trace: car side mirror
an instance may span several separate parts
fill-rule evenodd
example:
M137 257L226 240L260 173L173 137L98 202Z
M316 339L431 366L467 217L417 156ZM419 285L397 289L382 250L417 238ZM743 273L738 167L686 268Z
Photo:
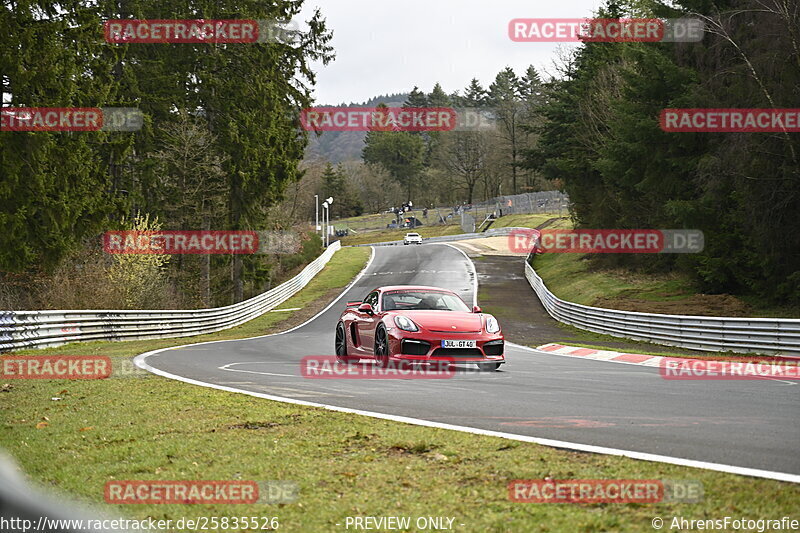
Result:
M480 307L476 305L474 305L472 309L472 312L475 313L481 313L482 311Z
M371 315L375 314L374 313L374 310L370 303L363 303L358 307L358 311L364 313Z

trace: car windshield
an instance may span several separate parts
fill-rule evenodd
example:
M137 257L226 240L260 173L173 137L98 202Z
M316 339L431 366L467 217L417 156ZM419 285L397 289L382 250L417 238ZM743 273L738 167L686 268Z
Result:
M419 234L415 233L410 233L406 235L409 237L419 237Z
M412 290L408 291L392 291L384 293L382 300L382 308L385 311L404 310L431 310L452 311L469 312L469 308L457 295L447 292L420 290Z

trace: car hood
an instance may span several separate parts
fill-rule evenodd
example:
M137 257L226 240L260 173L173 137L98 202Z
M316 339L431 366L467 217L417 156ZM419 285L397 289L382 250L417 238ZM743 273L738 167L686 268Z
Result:
M395 311L391 313L406 316L412 320L419 326L428 330L448 332L477 332L482 331L482 322L481 315L468 312L442 311L427 310L410 310L406 311Z

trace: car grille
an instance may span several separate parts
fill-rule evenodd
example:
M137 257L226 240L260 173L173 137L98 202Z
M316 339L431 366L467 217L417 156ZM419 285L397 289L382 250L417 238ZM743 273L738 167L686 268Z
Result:
M483 347L484 353L488 356L496 356L503 355L504 347L504 341L491 341L484 344Z
M436 357L451 357L455 358L460 357L483 357L483 354L480 349L476 348L439 348L434 351L433 356Z
M429 342L423 341L417 341L403 340L401 346L401 350L402 354L411 355L426 355L430 349L431 346Z

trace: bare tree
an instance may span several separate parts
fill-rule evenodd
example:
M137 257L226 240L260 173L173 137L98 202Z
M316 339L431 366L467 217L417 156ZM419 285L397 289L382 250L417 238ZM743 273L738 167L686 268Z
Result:
M441 160L445 168L451 172L457 179L457 183L466 193L468 203L472 203L476 186L486 174L492 148L491 133L476 131L474 132L450 132L443 136L443 148L441 152Z
M226 200L225 174L222 168L226 158L215 149L217 138L208 130L206 121L195 118L185 111L179 111L173 121L159 129L162 140L160 148L153 156L158 166L166 223L184 229L211 230L212 224L221 223ZM204 305L211 306L211 257L206 253L201 259L201 298ZM179 256L178 269L188 260Z
M718 10L715 14L711 16L693 13L707 24L707 31L720 37L733 48L745 65L747 71L758 86L766 100L772 108L777 107L772 94L749 54L742 45L732 36L731 29L737 24L736 19L754 13L765 13L777 16L786 26L786 35L790 42L794 62L800 66L800 49L799 38L800 15L797 2L788 0L756 0L757 9L740 9L723 13ZM800 166L790 135L784 125L782 135L789 151L793 162L796 167Z

